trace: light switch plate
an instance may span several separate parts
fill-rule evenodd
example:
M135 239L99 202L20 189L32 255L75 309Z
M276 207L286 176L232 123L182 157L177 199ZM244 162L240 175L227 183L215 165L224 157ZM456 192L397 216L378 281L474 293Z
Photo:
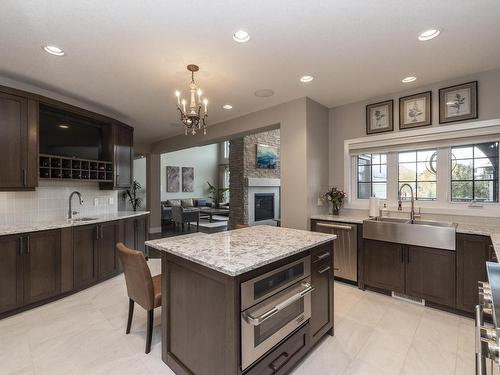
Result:
M98 198L94 198L94 206L97 207L99 202L98 203Z

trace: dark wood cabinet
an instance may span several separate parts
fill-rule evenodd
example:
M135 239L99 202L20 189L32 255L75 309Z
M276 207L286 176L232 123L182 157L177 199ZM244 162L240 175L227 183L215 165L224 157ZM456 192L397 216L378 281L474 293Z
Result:
M54 230L48 231L31 233L23 238L24 247L23 264L24 294L24 304L29 304L53 297L61 293L61 230Z
M6 236L0 238L0 314L6 311L13 310L22 305L23 301L23 289L22 266L22 244L20 236Z
M147 230L146 226L147 220L146 216L140 216L135 218L135 248L138 250L145 252L145 242L147 239Z
M414 246L406 246L406 289L405 294L416 297L425 299L427 301L455 308L456 302L455 292L456 288L455 278L456 274L456 257L454 251Z
M133 151L133 130L132 128L119 125L114 125L115 141L114 160L115 168L115 181L114 188L130 188L132 181Z
M457 308L467 312L474 312L475 306L479 303L478 296L478 281L487 281L486 262L491 260L493 254L491 251L492 247L490 238L485 236L464 234L457 234L457 249L456 253L457 275Z
M310 320L311 340L311 345L313 345L328 331L333 328L333 250L324 246L317 249L311 253L311 284L315 288L311 295L311 316Z
M98 275L97 243L98 239L98 225L76 226L73 231L73 247L74 269L74 286L76 289L85 287L90 285L97 281Z
M365 239L363 251L363 273L365 285L386 290L404 293L405 285L405 254L403 245L391 243Z
M118 231L118 222L111 222L109 223L99 224L98 229L98 275L100 279L107 278L118 273L118 261L115 248L116 247Z
M0 190L13 190L32 189L37 186L37 169L38 164L37 157L38 153L37 132L36 103L23 97L2 92L0 92L0 159L5 161L0 167Z

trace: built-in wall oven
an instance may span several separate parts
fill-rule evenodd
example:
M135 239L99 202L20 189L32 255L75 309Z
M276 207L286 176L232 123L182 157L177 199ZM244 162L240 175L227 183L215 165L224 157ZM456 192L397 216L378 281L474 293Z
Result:
M311 293L314 288L311 284L310 256L299 260L271 271L241 284L241 340L242 370L246 369L291 333L307 321L311 316Z

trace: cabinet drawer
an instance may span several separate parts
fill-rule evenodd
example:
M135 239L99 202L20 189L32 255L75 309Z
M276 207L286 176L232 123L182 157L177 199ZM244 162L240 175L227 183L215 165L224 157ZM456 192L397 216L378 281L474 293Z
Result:
M249 370L244 375L261 375L284 374L290 370L306 353L309 347L309 322L299 329L273 350Z

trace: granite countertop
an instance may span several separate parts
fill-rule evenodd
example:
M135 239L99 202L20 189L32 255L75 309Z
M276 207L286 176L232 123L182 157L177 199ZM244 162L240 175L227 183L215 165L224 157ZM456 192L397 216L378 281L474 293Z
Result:
M71 221L62 219L60 220L48 220L41 217L35 217L32 221L15 224L0 225L0 236L48 230L64 228L68 227L86 225L117 220L139 216L146 215L150 213L149 211L119 211L105 214L87 215L91 217L96 219L95 220L83 221Z
M458 222L456 230L457 233L470 234L489 236L491 239L497 258L500 259L500 226L488 225L476 223L462 223ZM343 214L339 215L317 215L311 216L311 219L318 220L322 220L336 222L342 222L362 224L364 220L368 219L368 216ZM452 221L451 219L445 221ZM473 220L471 216L471 221Z
M327 234L286 228L261 225L235 230L175 239L171 238L147 241L146 245L161 251L165 251L230 276L236 276L298 253L327 242L336 239L336 236Z

